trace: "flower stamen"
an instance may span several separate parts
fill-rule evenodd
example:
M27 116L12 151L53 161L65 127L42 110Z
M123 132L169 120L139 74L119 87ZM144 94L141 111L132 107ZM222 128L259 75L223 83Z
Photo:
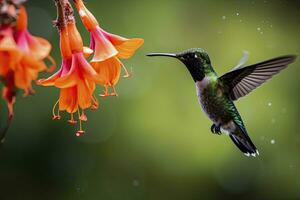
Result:
M97 110L99 107L99 102L97 98L93 95L92 98L92 102L93 100L91 108L93 110Z
M112 90L112 94L111 92L110 96L118 96L118 94L117 94L115 86L111 86Z
M59 108L58 111L57 115L55 114L55 110L59 102L59 100L57 100L57 101L54 105L52 110L53 118L51 119L56 120L60 120L61 116L60 118Z
M72 112L70 115L70 118L71 116L70 120L67 121L72 125L74 125L78 122L75 120L74 121L74 116Z
M109 96L108 87L108 86L106 83L104 86L104 93L99 95L99 96L104 97L105 97Z
M27 97L28 96L36 94L35 93L35 89L34 91L30 85L29 87L24 89L24 92L23 97Z
M129 78L131 75L123 63L121 63L121 65L125 72L125 75L123 75L123 78Z
M79 131L76 132L76 136L78 137L82 136L85 132L82 128L82 121L83 121L88 119L86 117L85 115L83 110L82 109L82 114L80 114L80 110L78 108L78 112L79 124ZM85 116L85 119L83 120L82 117L83 116Z
M87 120L87 115L86 117L85 113L83 109L81 115L79 115L79 119L84 122L88 121ZM79 110L78 111L79 113Z

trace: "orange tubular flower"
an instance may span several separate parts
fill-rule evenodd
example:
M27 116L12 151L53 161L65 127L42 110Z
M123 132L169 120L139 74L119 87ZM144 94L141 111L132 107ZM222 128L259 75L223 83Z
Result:
M48 70L55 68L55 63L53 59L49 56L51 49L51 44L46 40L42 38L33 36L28 32L27 25L27 14L24 6L21 6L19 10L19 15L17 20L15 36L15 40L19 49L20 49L22 53L22 57L20 61L15 65L11 67L14 72L15 78L15 85L19 88L25 90L25 96L29 94L34 92L31 85L32 81L37 79L39 72L47 70L47 66L44 62L44 59L48 58L52 62L52 66Z
M13 31L11 27L2 27L0 30L0 76L5 77L9 70L17 64L20 60L22 56L22 54L14 40L13 35Z
M3 92L2 90L2 95L5 101L7 102L9 119L11 119L13 115L13 105L15 102L15 98L16 94L15 90L14 71L12 71L12 68L20 61L22 54L14 40L13 36L13 32L11 27L2 27L0 30L0 75L4 83Z
M78 122L74 118L73 114L77 112L80 125L80 127L76 134L78 137L84 134L82 127L82 121L87 121L87 118L84 112L84 110L89 108L94 109L98 109L98 102L93 95L95 88L95 82L97 74L90 64L86 60L83 53L83 44L82 39L75 25L75 23L71 22L66 26L60 29L60 41L61 55L63 59L61 67L57 73L47 79L42 80L38 81L39 84L45 86L55 86L61 89L60 97L53 109L53 119L60 119L59 111L65 111L71 114L71 118L68 123L75 124ZM57 115L55 110L57 105L59 106ZM97 80L101 82L98 77Z
M44 59L47 58L52 62L54 68L55 63L49 55L51 50L51 46L49 42L41 38L30 35L27 29L27 16L25 8L21 4L25 0L13 0L9 1L1 2L0 9L1 7L0 16L1 14L0 27L0 77L3 84L2 97L6 101L8 109L8 122L4 129L0 131L0 137L1 143L4 138L6 132L13 117L13 106L16 100L16 93L18 89L23 89L26 95L33 92L31 84L33 80L37 80L38 73L47 69Z
M109 33L101 29L97 21L90 11L86 8L82 0L74 0L77 9L79 13L81 19L86 28L91 34L91 39L90 48L95 51L91 63L98 74L99 79L105 82L103 83L105 91L103 96L108 96L108 86L112 86L113 92L111 95L117 95L114 87L117 83L119 79L122 66L126 73L123 77L129 77L129 73L119 59L127 59L131 57L135 52L144 42L144 40L139 38L129 39L112 34Z

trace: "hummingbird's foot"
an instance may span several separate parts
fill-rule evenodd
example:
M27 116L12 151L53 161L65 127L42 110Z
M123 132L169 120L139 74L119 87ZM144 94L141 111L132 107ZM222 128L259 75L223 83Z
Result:
M221 135L222 134L221 131L220 126L218 126L214 124L211 126L211 131L214 135L215 134Z

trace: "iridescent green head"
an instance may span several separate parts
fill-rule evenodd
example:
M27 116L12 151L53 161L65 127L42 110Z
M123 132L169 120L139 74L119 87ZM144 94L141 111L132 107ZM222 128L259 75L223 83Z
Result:
M179 53L151 53L146 55L149 56L162 56L173 57L178 59L183 63L184 63L187 68L191 74L195 82L196 81L201 81L205 76L205 72L206 74L208 70L212 70L211 65L210 59L206 51L200 48L192 48Z

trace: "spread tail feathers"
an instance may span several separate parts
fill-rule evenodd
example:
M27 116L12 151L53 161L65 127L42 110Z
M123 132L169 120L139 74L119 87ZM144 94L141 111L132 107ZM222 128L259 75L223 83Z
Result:
M239 128L239 133L230 133L230 137L234 143L246 156L251 156L249 155L256 157L254 156L259 155L259 153L255 146L252 142L247 133L243 131L243 130Z

